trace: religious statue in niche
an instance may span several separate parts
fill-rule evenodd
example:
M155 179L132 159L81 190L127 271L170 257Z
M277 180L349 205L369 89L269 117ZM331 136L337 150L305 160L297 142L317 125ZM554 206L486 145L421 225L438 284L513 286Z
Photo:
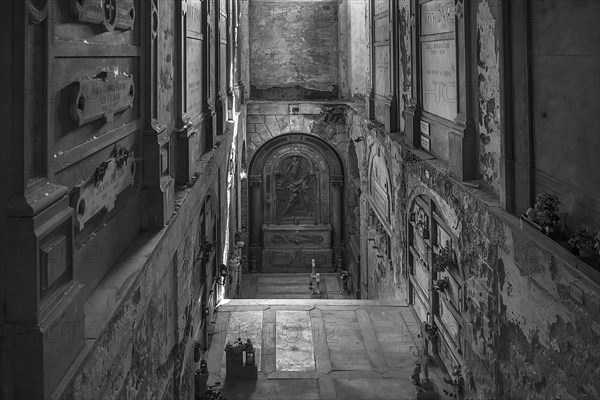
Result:
M304 158L297 156L293 156L284 161L282 168L282 175L278 184L278 194L279 200L278 205L280 217L302 215L309 215L312 211L312 200L311 202L312 193L308 163Z

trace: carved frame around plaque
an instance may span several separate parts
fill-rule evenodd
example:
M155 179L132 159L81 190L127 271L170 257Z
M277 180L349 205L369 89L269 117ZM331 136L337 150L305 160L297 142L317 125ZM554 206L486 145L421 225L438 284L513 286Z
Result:
M470 13L469 7L464 7L462 0L412 0L411 7L416 15L412 29L412 75L412 98L405 111L405 130L408 143L417 148L423 148L448 164L450 174L462 180L474 179L477 168L474 132L472 92L466 78L471 76L471 63L469 59L471 52L469 27ZM428 127L426 134L421 131L424 126Z
M178 153L177 162L177 184L184 185L192 181L196 170L196 162L199 156L200 148L200 132L202 121L202 114L204 107L204 67L203 63L204 55L204 5L202 0L182 0L178 2L180 14L177 23L177 45L180 50L177 65L178 72L177 82L180 89L177 107L178 120L176 129Z
M5 297L18 300L5 302L4 317L4 329L10 349L7 356L14 367L13 374L27 376L28 387L20 377L15 384L21 394L28 398L48 398L82 350L85 342L83 330L75 328L84 326L83 285L73 280L73 255L74 251L73 210L68 204L68 189L48 182L41 192L33 192L26 196L26 202L33 207L21 208L16 203L7 220L7 230L3 239L8 245L4 277L9 284L5 285ZM32 361L23 363L23 358Z
M146 229L162 229L171 217L174 211L175 182L172 176L171 165L171 154L172 150L169 130L167 126L159 121L157 113L159 97L154 91L159 85L159 69L161 61L158 57L158 32L160 28L160 15L157 0L150 0L149 6L144 7L146 20L150 22L146 31L147 39L144 44L144 49L147 55L147 61L144 67L147 87L151 88L144 104L148 122L144 129L143 140L144 155L142 169L142 180L143 184L142 197L143 210L142 227Z
M397 2L393 0L371 0L370 34L371 38L370 48L371 70L371 85L368 104L369 108L369 118L383 124L386 131L391 133L399 130L398 113L398 56L397 35L393 27L397 25Z

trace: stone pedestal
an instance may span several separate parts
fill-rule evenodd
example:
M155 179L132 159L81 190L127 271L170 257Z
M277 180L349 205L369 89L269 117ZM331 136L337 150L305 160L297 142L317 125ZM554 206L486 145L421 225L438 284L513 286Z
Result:
M257 369L256 365L252 366L245 366L243 362L243 352L226 352L226 379L231 380L257 380Z
M178 150L177 165L177 185L184 185L192 181L195 171L195 165L197 157L197 152L199 147L198 140L199 135L193 124L184 118L181 123L181 127L177 131Z
M73 250L74 214L68 203L67 188L50 183L46 183L36 190L10 200L7 212L7 231L2 239L6 246L6 264L3 264L5 293L3 337L8 365L12 366L8 380L12 382L15 398L49 398L84 347L84 310L83 285L73 281Z
M202 400L206 399L206 391L209 372L203 373L199 370L195 372L194 379L195 389L194 387L195 396L195 400Z
M174 211L174 180L171 176L170 172L170 139L167 127L154 120L151 128L145 131L144 138L144 184L143 197L145 214L143 220L143 226L145 229L160 228L164 227Z

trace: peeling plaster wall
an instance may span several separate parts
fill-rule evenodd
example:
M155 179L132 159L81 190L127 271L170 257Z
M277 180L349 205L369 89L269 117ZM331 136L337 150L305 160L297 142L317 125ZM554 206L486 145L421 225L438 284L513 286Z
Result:
M500 165L501 149L500 145L501 129L500 67L499 54L499 42L500 28L497 24L500 5L499 0L478 0L476 13L477 29L477 69L479 94L478 99L479 119L478 123L479 131L479 159L482 178L496 193L500 193Z
M340 67L338 51L338 0L288 1L251 0L249 9L250 59L250 73L251 95L252 99L277 100L312 100L335 99L339 97L340 89Z
M85 334L88 339L88 355L73 372L73 377L60 398L65 400L110 398L143 399L194 398L194 373L198 366L193 360L194 344L202 341L200 328L203 318L202 305L197 298L202 280L194 260L200 225L200 205L212 187L216 194L220 186L223 201L214 203L224 228L226 218L226 203L224 197L226 170L231 148L231 124L222 144L217 150L203 156L203 166L194 184L176 192L176 212L161 233L149 232L138 238L92 297L87 301ZM229 295L235 296L239 275L227 287ZM239 140L244 136L245 125L238 125ZM224 229L220 238L221 244L226 240ZM245 122L243 109L238 121ZM238 201L234 195L232 205ZM206 290L212 290L209 283Z
M424 194L433 199L458 241L458 261L464 273L464 290L463 333L467 347L463 353L463 372L466 380L467 398L575 399L587 393L591 399L600 396L600 312L600 286L574 268L577 259L545 243L538 234L521 227L517 218L501 211L493 195L461 185L446 173L443 164L434 160L424 161L403 144L402 138L387 134L364 118L362 109L350 107L347 119L351 138L361 140L354 146L361 168L361 215L365 215L368 202L365 195L368 188L365 174L371 145L376 144L384 151L393 185L394 223L397 227L392 240L396 249L392 259L399 265L392 271L379 271L375 266L366 266L371 288L369 298L406 300L407 272L403 270L406 242L406 216L410 200L414 194ZM361 227L366 224L365 217L361 217ZM360 256L364 260L365 246Z

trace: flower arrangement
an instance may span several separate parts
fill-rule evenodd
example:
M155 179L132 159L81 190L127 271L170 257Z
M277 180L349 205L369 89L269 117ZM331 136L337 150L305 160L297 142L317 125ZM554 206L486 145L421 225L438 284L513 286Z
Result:
M428 340L433 340L437 337L439 332L439 328L434 323L430 324L429 323L425 323L424 329L427 336Z
M453 259L453 255L450 243L449 241L446 241L445 246L441 247L438 254L434 254L433 269L438 272L442 272L448 269L454 265Z
M422 369L421 364L420 362L416 362L416 364L411 375L411 383L416 386L421 386L421 382L420 375Z
M560 215L559 206L560 202L557 195L546 193L536 195L534 206L533 208L530 207L526 212L526 216L533 222L543 227L553 228L559 225L560 219Z
M434 289L439 292L445 292L449 287L449 279L447 275L443 277L435 280L433 286L434 284Z
M210 385L206 388L205 393L205 399L210 400L226 400L226 399L223 395L222 391L221 384L220 382L216 382L214 385Z
M246 348L246 344L241 341L241 338L237 338L234 342L233 344L229 343L227 343L225 347L225 351L228 353L238 354L243 352Z
M462 375L462 370L460 364L453 365L453 370L450 378L444 378L444 382L449 385L453 387L453 391L443 390L444 394L452 398L462 398L464 395L464 379Z
M342 282L343 288L343 289L345 292L349 292L349 275L348 271L344 271L346 270L342 271L341 271L339 275Z
M584 227L577 230L572 237L568 240L568 244L573 252L578 252L580 256L584 257L593 254L594 250L598 251L600 245L597 240L599 234L600 236L600 231L595 232L588 227Z

